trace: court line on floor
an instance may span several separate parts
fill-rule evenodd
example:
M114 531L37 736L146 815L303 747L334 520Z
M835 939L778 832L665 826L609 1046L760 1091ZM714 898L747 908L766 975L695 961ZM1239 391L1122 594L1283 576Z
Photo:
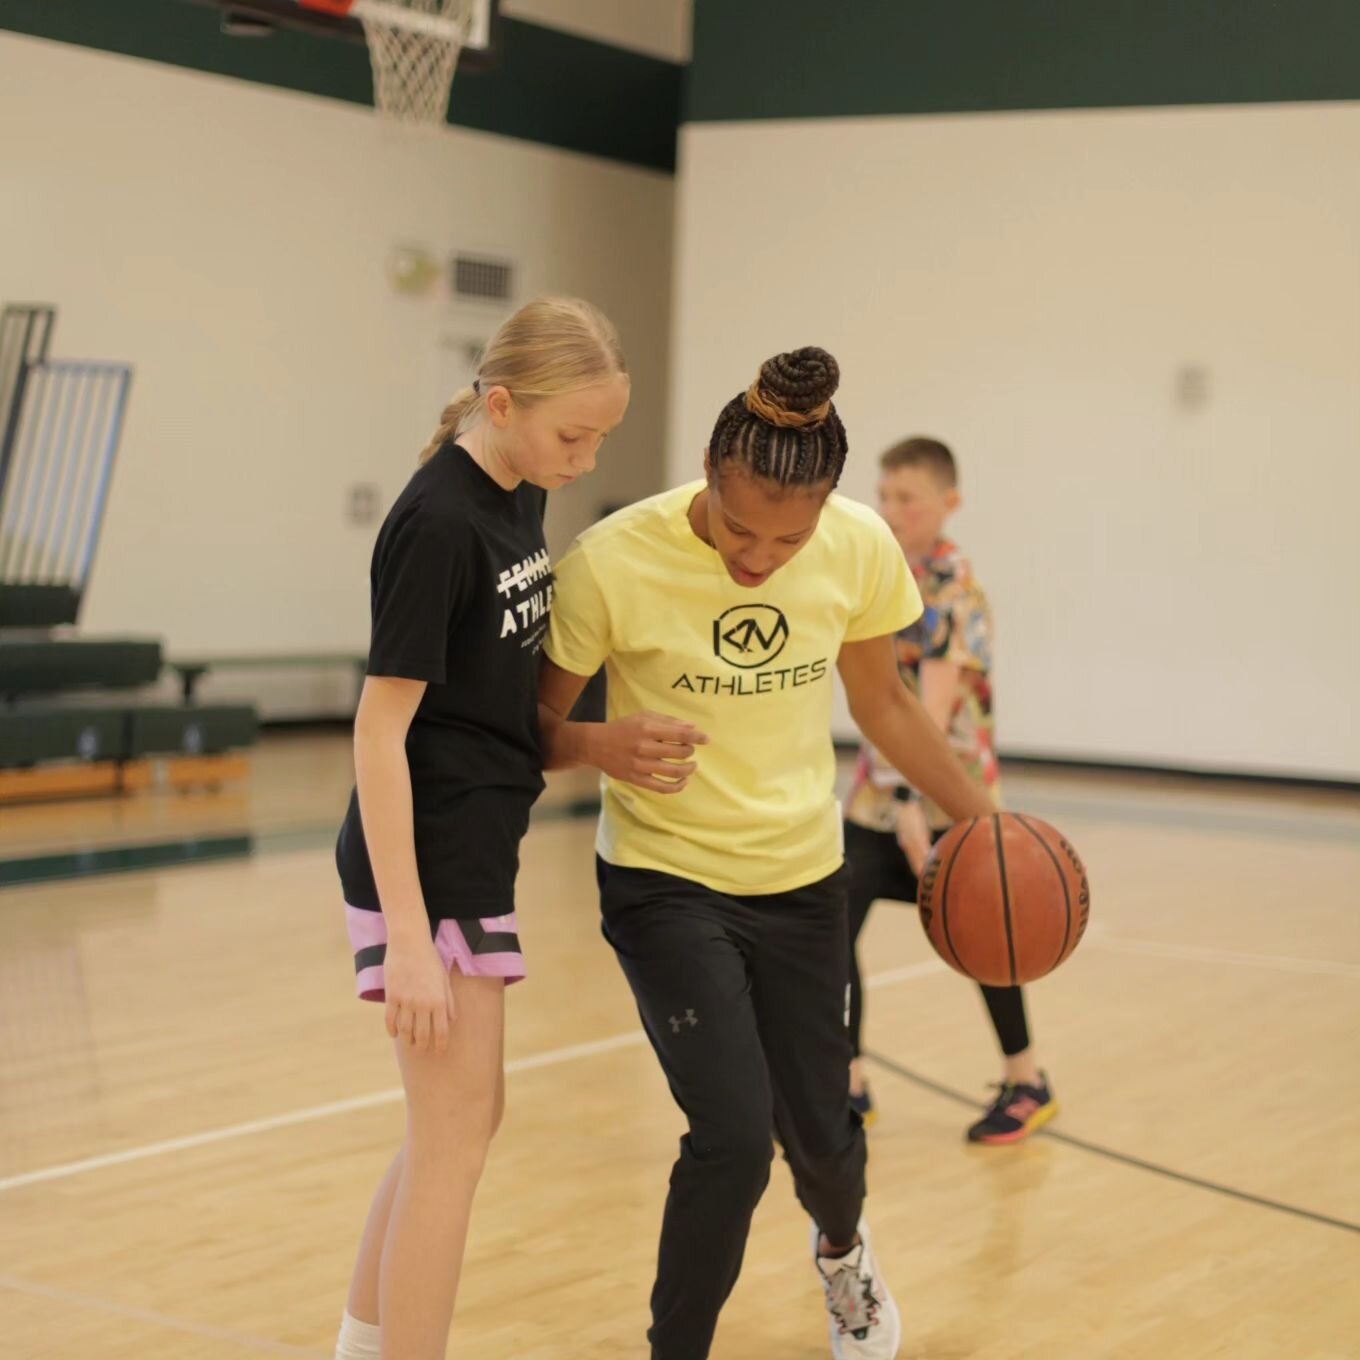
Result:
M371 1094L322 1104L263 1118L0 1178L0 1193L160 1156L399 1102L404 1097L401 1087L395 1087ZM1087 944L1097 948L1187 960L1293 968L1298 971L1360 976L1360 967L1277 956L1246 954L1145 941L1127 941L1108 936L1096 926L1090 933ZM534 1070L645 1043L644 1031L635 1030L510 1061L506 1066L507 1074ZM866 989L875 989L948 971L942 960L929 959L865 977Z
M1088 946L1105 951L1184 961L1222 963L1315 975L1326 975L1360 979L1360 965L1337 961L1309 959L1291 956L1253 953L1113 936L1102 932L1097 935L1092 933L1087 940Z
M929 959L924 961L870 975L864 978L863 983L866 989L871 990L922 977L951 971L943 961L936 959Z
M277 1115L104 1154L0 1179L0 1193L26 1186L64 1179L75 1175L307 1123L337 1115L400 1102L404 1098L401 1086L363 1096L317 1105ZM645 1043L644 1032L636 1030L589 1042L563 1047L507 1062L506 1071L510 1074L548 1067Z
M1360 964L1273 954L1262 954L1111 935L1103 923L1095 922L1087 930L1083 943L1086 949L1182 961L1226 964L1313 975L1336 976L1360 980ZM935 959L870 976L865 982L868 987L882 986L934 972L947 971L946 965Z
M48 885L84 878L207 866L254 857L265 851L271 854L325 849L334 845L336 831L334 823L310 824L272 829L209 829L153 840L95 842L49 848L36 855L13 857L0 853L0 889ZM534 824L575 819L598 812L598 801L576 799L534 808Z
M234 1344L245 1349L265 1354L304 1357L310 1360L328 1360L332 1352L303 1347L200 1323L149 1310L122 1305L92 1296L22 1280L8 1275L0 1275L0 1289L97 1311L125 1319L139 1321L173 1331Z
M399 1102L404 1098L401 1086L365 1095L326 1103L284 1113L43 1168L0 1179L0 1193L206 1146ZM647 1036L639 1029L596 1040L549 1050L507 1062L506 1074L531 1071L644 1044ZM936 960L928 960L866 977L865 987L877 988L945 971L947 966Z
M1123 937L1110 934L1098 921L1089 928L1083 941L1085 948L1111 952L1182 961L1214 963L1273 969L1279 971L1360 979L1360 964L1271 954L1262 954ZM866 986L872 988L948 970L943 962L935 959L872 975L866 979Z
M1265 807L1226 807L1189 799L1168 799L1150 796L1134 800L1113 795L1084 799L1061 794L1046 794L1039 790L1027 790L1020 799L1024 810L1056 820L1065 819L1167 828L1178 830L1354 846L1360 827L1353 813L1336 813L1312 809L1280 813Z
M1360 1224L1337 1218L1176 1170L1045 1126L1031 1136L1058 1142L1146 1172L1256 1206L1295 1216L1320 1224L1360 1234ZM917 1072L878 1052L865 1049L865 1056L891 1073L918 1086L975 1110L979 1104L975 1098Z
M1224 806L1211 802L1208 794L1178 796L1172 799L1148 794L1133 798L1105 792L1084 799L1035 787L1026 790L1023 800L1026 809L1051 818L1117 823L1347 845L1355 845L1360 828L1354 815L1315 808L1286 812L1266 806ZM210 829L166 840L130 844L94 842L53 848L38 855L12 859L0 854L0 888L61 881L98 874L189 867L261 852L275 853L331 847L335 837L334 822L278 828ZM589 796L536 805L534 823L593 818L599 811L598 797Z

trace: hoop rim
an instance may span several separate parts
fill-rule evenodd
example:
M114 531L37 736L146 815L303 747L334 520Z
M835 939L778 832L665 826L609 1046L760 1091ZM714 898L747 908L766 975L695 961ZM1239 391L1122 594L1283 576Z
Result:
M318 9L296 0L182 0L188 4L225 14L229 12L257 18L277 29L296 31L360 46L368 44L362 23L353 13L339 14L330 9ZM499 69L502 64L501 40L503 19L500 0L478 0L473 29L462 44L458 66L459 72L485 72Z
M295 0L301 8L343 20L347 19L383 24L474 49L481 47L483 35L474 33L475 15L464 21L408 8L391 0Z

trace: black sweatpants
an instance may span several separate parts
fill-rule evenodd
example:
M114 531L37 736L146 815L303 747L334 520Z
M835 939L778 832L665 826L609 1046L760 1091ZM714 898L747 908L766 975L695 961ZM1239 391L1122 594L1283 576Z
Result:
M847 1102L847 1068L851 1055L844 1013L849 951L845 869L813 885L776 895L733 897L664 873L611 866L598 864L605 938L614 947L674 1097L690 1123L672 1171L662 1230L649 1336L652 1360L705 1360L719 1315L740 1271L752 1214L768 1182L774 1130L790 1165L799 1201L834 1246L853 1242L865 1193L866 1148L862 1124Z
M887 899L916 904L919 884L906 856L893 833L874 831L848 821L844 823L846 859L850 875L849 899L850 985L849 1016L850 1037L854 1055L860 1056L864 1003L857 951L857 940L874 900ZM1028 1049L1030 1042L1022 987L1015 986L997 987L980 984L980 989L1004 1055L1012 1056Z

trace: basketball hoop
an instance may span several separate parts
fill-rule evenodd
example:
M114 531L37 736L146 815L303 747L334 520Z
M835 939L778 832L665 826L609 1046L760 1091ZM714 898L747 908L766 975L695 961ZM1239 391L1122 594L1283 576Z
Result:
M341 17L354 17L362 23L372 63L375 107L387 117L408 124L442 126L446 117L451 86L461 50L468 39L478 8L477 0L298 0L306 8Z

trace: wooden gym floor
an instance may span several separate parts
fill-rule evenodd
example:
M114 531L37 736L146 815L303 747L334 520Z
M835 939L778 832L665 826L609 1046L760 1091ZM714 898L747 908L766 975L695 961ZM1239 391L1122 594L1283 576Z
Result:
M866 935L872 1080L882 1116L872 1135L870 1216L886 1272L903 1306L909 1359L1335 1360L1360 1353L1360 1142L1360 799L1138 778L1013 774L1007 800L1062 825L1086 857L1093 886L1092 930L1072 961L1030 996L1036 1042L1064 1106L1051 1132L1010 1150L968 1149L961 1131L998 1068L982 1009L970 986L934 961L910 909L880 906ZM225 1360L252 1355L328 1357L368 1196L401 1136L401 1108L379 1008L356 1003L330 845L351 776L344 737L274 737L260 751L250 785L221 793L15 809L0 813L0 856L66 874L121 845L239 842L251 852L173 868L143 869L6 886L0 899L0 1350L24 1359ZM509 994L509 1112L482 1189L450 1355L508 1360L641 1360L658 1217L680 1123L595 921L590 820L564 815L582 783L558 780L527 842L519 902L533 977ZM830 1352L803 1223L781 1164L756 1219L744 1275L721 1323L713 1360L823 1360Z

